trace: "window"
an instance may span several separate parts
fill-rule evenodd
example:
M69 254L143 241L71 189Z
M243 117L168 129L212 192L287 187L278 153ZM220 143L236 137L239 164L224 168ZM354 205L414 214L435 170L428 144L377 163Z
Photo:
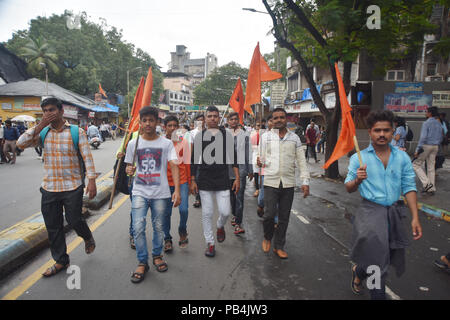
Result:
M288 78L288 93L293 92L298 90L298 78L299 74L297 73L295 73L295 74Z
M173 93L170 93L170 98L173 99Z
M437 64L435 63L428 63L427 66L427 76L432 76L436 74Z
M405 74L404 70L388 70L385 79L388 81L404 81L405 79Z

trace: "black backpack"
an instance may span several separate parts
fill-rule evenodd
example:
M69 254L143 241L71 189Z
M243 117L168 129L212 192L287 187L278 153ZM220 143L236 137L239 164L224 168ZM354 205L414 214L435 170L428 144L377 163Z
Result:
M407 132L406 137L406 141L412 141L414 136L413 131L408 127L410 126L406 126Z

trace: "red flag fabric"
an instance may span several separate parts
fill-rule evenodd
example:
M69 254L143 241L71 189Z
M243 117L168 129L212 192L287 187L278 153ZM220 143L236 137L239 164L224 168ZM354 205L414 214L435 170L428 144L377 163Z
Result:
M142 107L151 105L151 101L153 84L152 69L152 67L150 67L148 71L147 77L145 82L144 91L143 89Z
M331 156L322 168L326 169L334 162L346 154L354 148L354 142L353 138L356 133L355 126L352 117L351 112L351 108L346 97L344 85L338 68L337 63L335 63L335 67L339 90L339 94L341 109L342 125L341 132L335 147Z
M253 53L252 59L249 70L247 82L245 104L244 102L244 107L246 111L253 115L253 110L252 112L250 105L261 103L261 82L272 81L281 78L282 74L272 71L262 56L260 52L259 45L259 41Z
M132 133L133 132L137 131L139 127L139 112L142 106L143 95L144 91L144 77L141 77L140 83L135 96L134 100L130 117L129 129Z
M106 99L107 97L107 96L101 85L101 83L99 83L99 93L101 93Z
M240 123L243 124L244 110L244 95L241 80L240 77L237 81L234 91L231 97L230 96L229 104L233 110L239 114Z

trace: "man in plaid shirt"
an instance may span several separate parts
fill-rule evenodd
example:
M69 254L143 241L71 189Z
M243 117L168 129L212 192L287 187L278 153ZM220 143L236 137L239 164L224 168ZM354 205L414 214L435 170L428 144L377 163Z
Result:
M95 250L95 242L88 226L82 215L82 204L84 183L82 169L77 150L72 137L70 125L65 122L63 118L64 111L61 101L55 98L47 98L42 103L43 117L40 123L20 136L18 143L19 148L34 147L41 144L40 132L50 124L43 147L44 155L44 178L40 190L42 194L41 209L47 230L52 256L56 263L43 274L46 278L52 276L69 266L69 260L63 227L63 206L68 224L75 230L77 234L85 240L85 250L88 255ZM85 165L88 182L86 192L91 200L97 193L95 181L96 177L94 164L90 149L85 132L78 127L78 149Z

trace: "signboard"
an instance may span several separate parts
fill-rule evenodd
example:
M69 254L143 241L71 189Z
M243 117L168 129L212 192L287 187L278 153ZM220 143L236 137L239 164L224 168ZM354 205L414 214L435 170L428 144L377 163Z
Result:
M396 82L395 85L395 93L415 94L423 93L423 83L417 82Z
M23 106L23 110L26 111L41 111L41 108L39 104L24 104Z
M91 118L95 118L95 112L89 112L88 117Z
M1 103L2 109L3 110L12 110L12 104L10 103Z
M432 106L432 94L400 94L395 93L391 94L384 94L384 108L391 111L396 112L426 112L427 108Z
M450 108L450 91L433 91L432 94L433 98L432 102L433 106L435 106L439 108Z
M17 98L17 96L14 100L14 109L17 110L21 110L19 111L23 110L24 100L23 98Z
M63 115L65 118L76 119L77 121L78 117L78 110L76 107L63 104L64 115Z

